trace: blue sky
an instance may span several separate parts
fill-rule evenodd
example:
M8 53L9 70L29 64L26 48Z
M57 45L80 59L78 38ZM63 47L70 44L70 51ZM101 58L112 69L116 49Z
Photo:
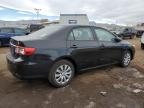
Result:
M33 20L37 19L37 15L35 11L31 12L18 10L16 9L14 9L3 7L1 5L0 10L0 15L3 17L0 17L0 20L10 21L25 20ZM51 21L54 20L58 20L59 18L59 13L58 16L54 15L56 16L51 15L51 16L39 14L38 19L47 19ZM106 19L97 19L96 21L100 23L115 23L115 22L114 20ZM90 18L90 20L95 20L94 18Z
M97 21L95 22L108 23L127 24L134 24L144 22L144 0L72 0L74 1L66 0L0 0L0 20L21 20L36 19L36 12L34 11L34 7L35 8L41 9L39 18L47 18L50 20L52 20L59 19L59 15L60 13L65 14L87 14L90 20Z
M0 20L10 21L23 20L32 20L37 19L37 14L34 12L21 11L19 10L13 9L2 7L0 7L0 17L1 15ZM59 19L59 16L52 16L42 15L40 13L38 18L40 19L44 19L55 20Z

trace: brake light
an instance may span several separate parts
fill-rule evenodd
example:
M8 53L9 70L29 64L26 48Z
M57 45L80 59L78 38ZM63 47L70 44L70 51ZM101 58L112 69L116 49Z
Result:
M16 46L15 51L15 53L23 55L29 56L34 54L36 50L36 48L32 48L24 47Z

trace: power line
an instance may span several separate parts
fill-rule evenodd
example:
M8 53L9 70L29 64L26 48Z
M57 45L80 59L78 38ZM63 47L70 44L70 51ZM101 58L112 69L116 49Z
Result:
M36 8L33 9L36 11L37 17L37 21L39 17L39 14L42 9Z

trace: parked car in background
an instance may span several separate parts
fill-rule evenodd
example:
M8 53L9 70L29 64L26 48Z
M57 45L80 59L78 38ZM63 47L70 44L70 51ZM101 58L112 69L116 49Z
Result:
M8 46L9 45L9 41L11 37L16 36L28 35L30 33L25 30L20 28L10 27L3 27L1 28L0 29L0 47L3 46Z
M72 79L77 72L85 70L115 64L119 64L123 67L127 67L132 59L133 59L135 54L135 50L132 44L126 41L121 39L112 33L102 28L93 26L69 25L52 25L44 28L38 31L32 33L27 36L18 37L13 37L11 40L10 52L7 55L7 61L8 67L12 74L18 78L22 79L41 78L47 78L52 85L56 87L62 87L67 85Z
M119 35L119 37L123 38L127 38L127 37L131 39L133 39L136 34L136 30L133 28L125 28L121 30L118 35Z
M141 49L144 49L144 32L141 37Z
M144 32L144 30L137 30L136 37L140 38L142 36Z
M28 28L30 32L34 32L41 29L45 27L44 25L40 24L31 24Z
M111 32L119 36L120 30L111 30Z

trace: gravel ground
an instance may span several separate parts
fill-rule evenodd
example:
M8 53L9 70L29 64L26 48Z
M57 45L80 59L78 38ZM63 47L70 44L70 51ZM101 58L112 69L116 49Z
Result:
M0 48L0 108L144 108L144 70L143 66L144 62L144 56L143 52L140 48L140 43L138 38L133 39L129 41L136 45L136 55L130 66L126 68L122 68L116 65L102 68L98 69L90 70L76 76L73 80L71 84L66 87L57 89L50 86L47 80L42 80L22 81L17 79L13 77L7 69L5 57L8 50L8 48Z

